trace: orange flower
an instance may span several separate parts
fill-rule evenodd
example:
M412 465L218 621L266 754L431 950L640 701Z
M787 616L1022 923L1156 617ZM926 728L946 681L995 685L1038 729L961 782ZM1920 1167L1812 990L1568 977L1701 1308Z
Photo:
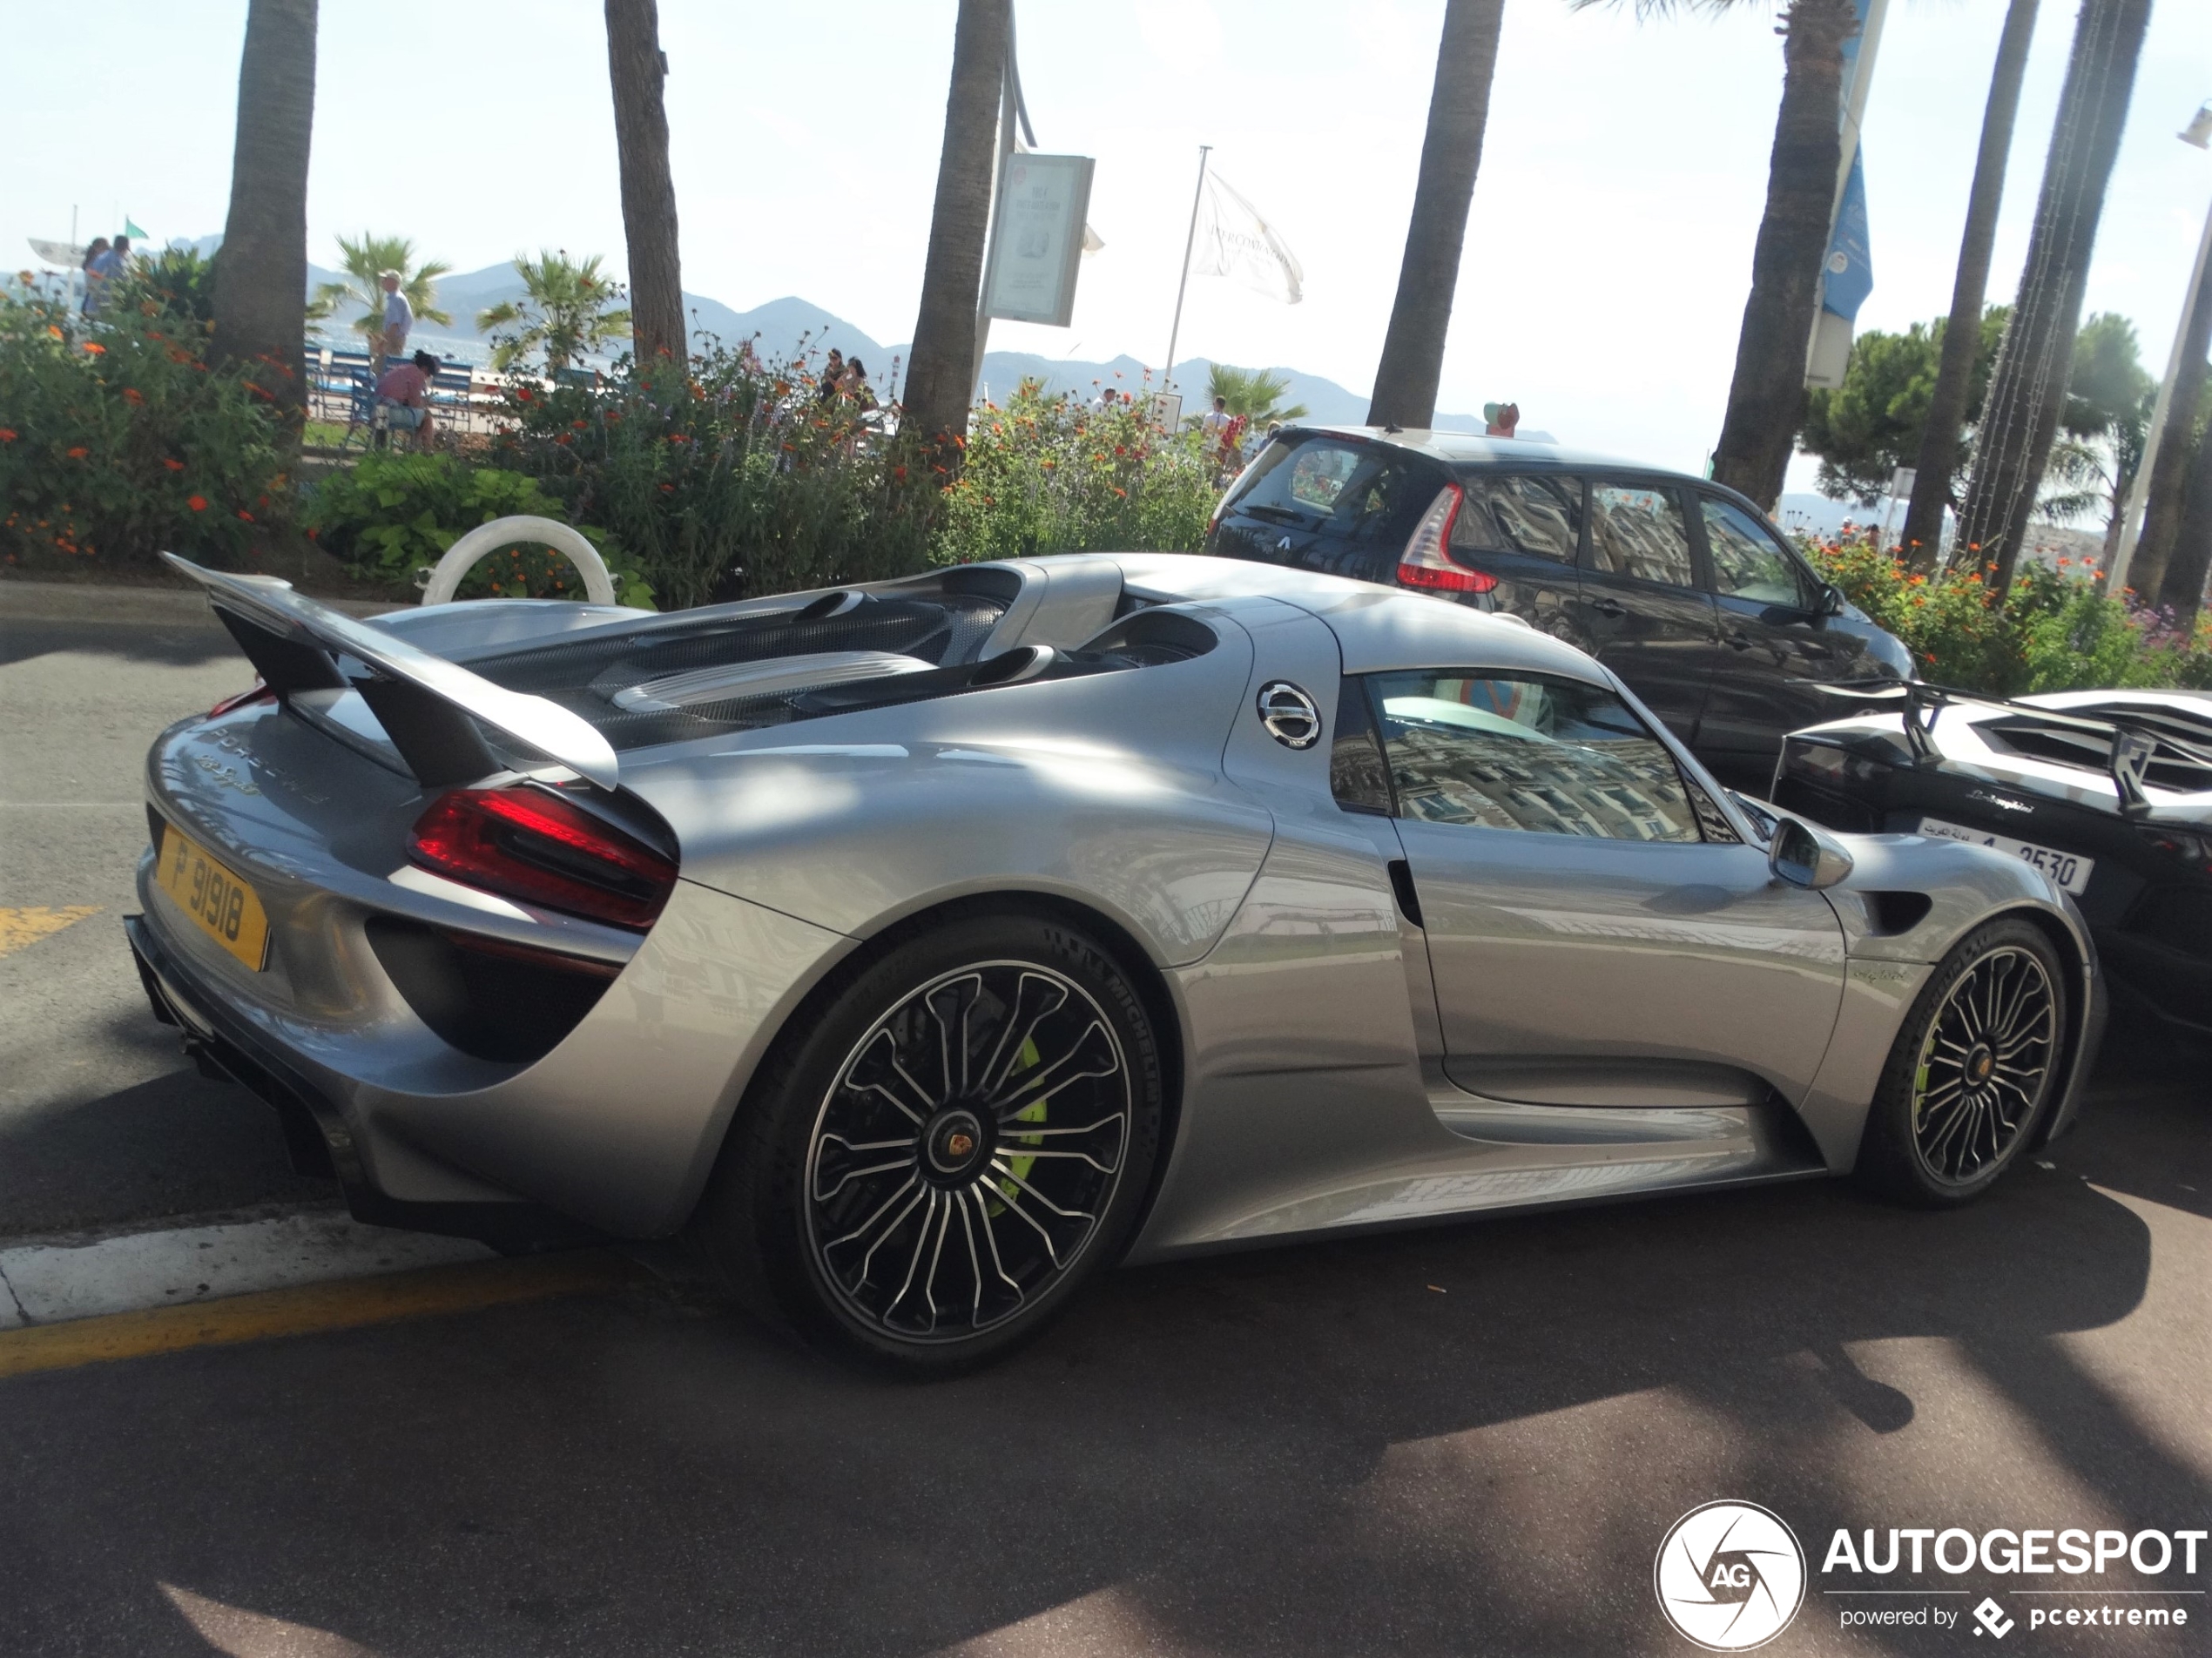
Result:
M204 496L195 494L187 498L186 505L193 513L204 512L208 504Z
M133 406L143 406L145 401L141 394L134 388L125 388L123 393L124 400Z
M82 460L87 457L89 451L84 445L70 448L65 453L68 458L75 460Z
M527 387L517 388L516 394L517 401L523 403L527 403L534 401L532 393Z
M0 441L11 442L17 440L18 433L13 428L0 428Z
M237 516L242 521L249 522L254 522L252 514L241 508L237 513Z
M162 462L165 468L173 472L182 472L185 468L185 463L172 458L165 457Z
M89 354L98 355L105 354L105 347L98 343L91 341L84 341L82 348Z
M50 325L46 331L49 335L56 339L61 339L64 338L63 332L57 327Z

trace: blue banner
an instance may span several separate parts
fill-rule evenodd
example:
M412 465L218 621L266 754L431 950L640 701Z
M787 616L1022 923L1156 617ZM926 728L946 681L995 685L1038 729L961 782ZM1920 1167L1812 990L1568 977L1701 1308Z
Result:
M1855 154L1824 267L1823 308L1847 320L1853 320L1873 285L1869 244L1868 220L1861 159Z

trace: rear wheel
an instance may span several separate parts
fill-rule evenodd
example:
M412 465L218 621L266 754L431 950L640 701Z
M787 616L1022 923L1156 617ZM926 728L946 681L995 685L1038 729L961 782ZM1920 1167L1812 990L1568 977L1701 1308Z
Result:
M772 1060L751 1095L704 1215L708 1245L749 1298L816 1343L914 1375L954 1373L1029 1340L1128 1241L1157 1154L1163 1117L1158 1052L1142 1002L1110 953L1079 930L1036 916L1003 915L963 920L899 944L844 981L799 1036Z
M1894 1197L1932 1207L1964 1203L1985 1191L2018 1156L2057 1097L2068 1008L2064 971L2057 953L2040 927L2022 920L2002 920L1977 929L1937 967L1900 1030L1872 1107L1858 1167L1862 1179Z

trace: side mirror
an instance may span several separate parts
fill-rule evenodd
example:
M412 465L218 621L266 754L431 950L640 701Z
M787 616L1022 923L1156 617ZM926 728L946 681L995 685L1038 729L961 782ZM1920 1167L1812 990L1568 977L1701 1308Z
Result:
M1844 613L1846 601L1840 589L1831 583L1823 583L1819 612L1822 616L1830 617L1839 617Z
M1789 884L1811 890L1819 890L1834 886L1850 875L1855 865L1848 852L1830 836L1795 819L1783 819L1777 826L1770 846L1770 868L1776 878Z

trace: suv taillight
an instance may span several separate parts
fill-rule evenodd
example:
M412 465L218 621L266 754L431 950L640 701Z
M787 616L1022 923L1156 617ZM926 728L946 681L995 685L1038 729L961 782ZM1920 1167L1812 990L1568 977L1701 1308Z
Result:
M1400 556L1396 573L1398 582L1404 586L1433 592L1483 594L1494 590L1499 583L1495 576L1461 565L1451 557L1448 549L1451 532L1463 502L1463 492L1458 484L1447 484L1426 512Z
M547 789L529 785L498 789L450 791L435 800L413 826L408 857L419 866L456 881L550 909L617 927L643 931L657 919L676 880L676 866L660 853Z

